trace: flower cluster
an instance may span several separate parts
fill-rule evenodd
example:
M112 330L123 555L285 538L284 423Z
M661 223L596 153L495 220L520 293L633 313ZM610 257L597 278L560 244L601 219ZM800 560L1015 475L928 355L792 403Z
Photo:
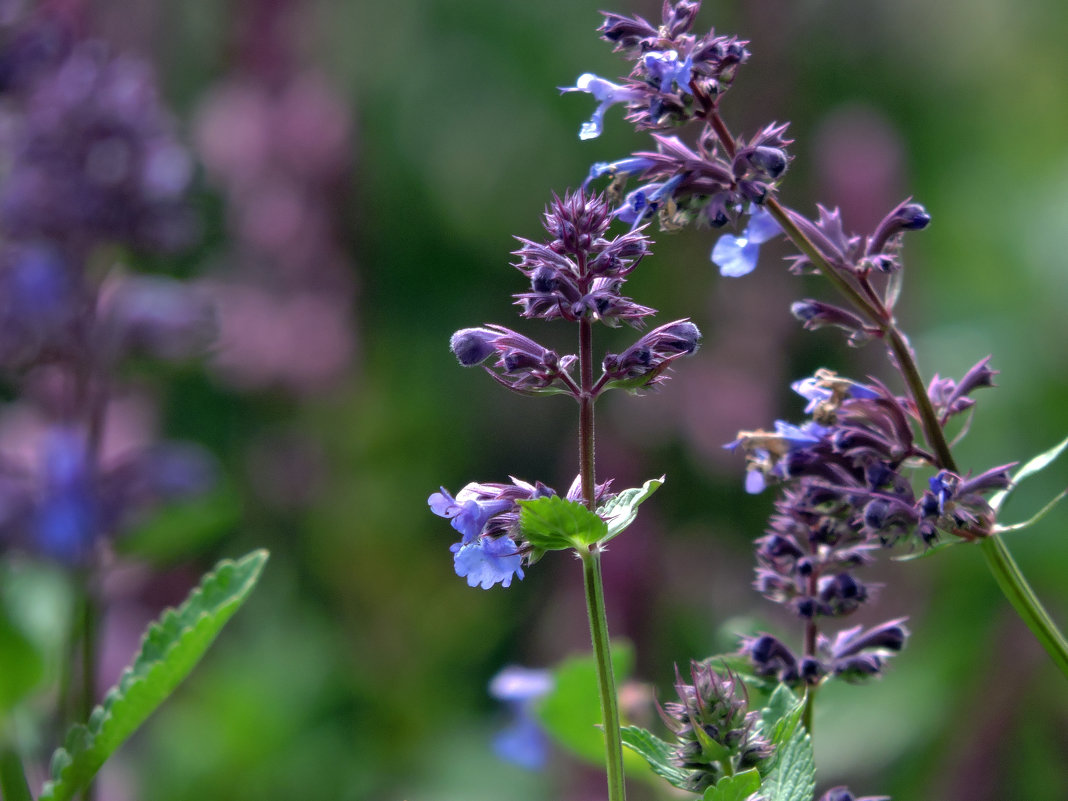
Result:
M688 772L686 789L699 794L723 777L733 775L737 772L766 765L774 754L774 748L759 729L759 712L749 710L745 687L738 678L729 672L722 675L708 662L692 661L690 671L691 683L686 683L676 669L675 689L679 700L663 704L660 709L662 718L677 739L669 758L674 765Z
M809 401L806 410L813 417L799 427L779 420L773 432L743 432L728 447L745 451L748 462L747 490L758 493L770 479L785 484L766 534L757 541L757 589L768 598L787 607L816 632L816 619L848 616L872 597L872 589L852 572L872 561L875 550L906 539L931 545L943 531L969 540L989 535L994 517L983 495L1009 485L1008 466L998 467L968 479L943 470L930 477L927 489L917 496L906 471L934 460L914 442L910 405L878 383L860 384L823 369L813 377L794 383L793 388ZM881 672L886 656L902 648L907 634L901 619L868 630L848 629L833 639L811 636L804 657L795 657L784 644L769 635L748 639L744 647L761 673L789 682L817 682L827 675L857 678ZM932 386L947 413L969 407L967 392L989 383L991 372L983 359L960 383L938 379Z
M700 4L685 0L676 3L664 2L662 12L663 24L656 27L638 15L630 18L607 12L600 30L602 37L635 64L628 78L620 85L589 73L580 76L574 87L560 88L564 92L577 91L591 93L598 102L594 115L581 129L579 138L588 139L598 137L603 129L603 115L608 108L618 103L627 104L627 119L641 129L660 129L673 126L692 118L695 104L709 104L730 86L739 67L749 56L745 43L732 36L718 36L712 31L700 37L690 33Z
M662 230L675 231L692 223L721 227L752 212L755 221L732 253L726 244L713 257L725 275L742 275L752 270L758 245L779 233L776 227L765 225L757 213L788 167L786 125L771 122L749 138L724 141L717 112L719 99L749 55L743 42L732 36L720 36L711 31L701 37L690 33L700 2L664 2L661 26L655 26L640 17L629 18L606 12L601 35L634 65L628 78L618 85L592 74L581 75L575 86L561 90L589 92L599 102L592 119L581 127L580 139L594 138L602 132L604 112L615 103L627 104L627 120L640 129L663 130L692 122L702 123L694 147L674 135L653 133L656 151L640 151L618 161L594 163L585 183L607 177L610 181L608 193L617 205L616 216L635 227L656 217ZM626 184L632 177L641 185L624 195Z

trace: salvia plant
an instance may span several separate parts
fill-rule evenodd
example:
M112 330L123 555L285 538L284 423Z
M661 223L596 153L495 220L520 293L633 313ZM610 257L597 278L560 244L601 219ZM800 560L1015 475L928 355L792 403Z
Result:
M454 494L443 488L429 496L430 511L449 520L459 539L451 547L455 572L474 588L508 587L550 551L571 551L582 566L602 722L609 799L624 799L623 746L643 757L653 773L683 791L712 800L810 801L817 791L810 734L819 689L833 681L862 682L880 675L908 641L908 623L900 615L873 626L849 622L876 594L863 569L892 551L907 560L962 544L980 549L1003 594L1063 673L1068 677L1068 644L1018 569L1001 535L1037 523L1060 497L1021 524L1002 523L1000 509L1018 482L1044 468L1068 446L1068 440L1023 464L960 466L947 429L967 428L980 389L992 387L997 372L986 357L959 378L923 378L915 352L894 315L902 284L904 235L926 228L932 217L911 198L890 209L871 232L853 233L845 225L849 210L818 207L814 216L785 206L778 197L791 160L788 125L772 121L751 133L734 133L722 113L734 78L750 57L749 42L713 31L695 33L700 2L665 0L660 21L606 12L598 33L627 62L626 74L614 81L587 72L560 92L592 95L595 110L579 130L580 140L596 139L614 113L651 138L648 147L611 162L594 163L580 188L553 197L544 214L541 239L520 238L514 265L522 283L514 298L521 318L569 323L574 334L567 354L498 323L466 328L453 333L449 347L462 366L480 367L507 390L527 395L566 395L577 403L577 476L565 491L519 478L468 484ZM884 377L851 378L828 366L791 384L804 403L803 418L741 432L726 446L744 460L746 493L777 492L767 526L755 538L755 590L797 619L795 639L750 631L732 653L693 660L686 670L675 667L675 698L659 702L663 735L621 721L600 569L607 544L633 523L639 507L665 480L661 477L621 490L595 473L595 404L609 389L660 390L677 361L698 351L700 331L687 316L656 326L618 353L606 353L594 343L600 328L626 325L641 331L656 312L623 294L627 278L650 253L652 228L671 234L686 229L717 229L709 258L723 276L736 279L755 270L763 243L782 239L790 249L787 273L820 277L828 292L797 300L790 309L805 330L835 329L854 347L867 345L885 350L889 369ZM549 710L560 683L572 681L573 663L550 672L508 667L492 682L491 693L514 708L517 720L496 741L499 754L529 767L543 761L547 733L567 742ZM821 801L854 799L848 787L823 791Z
M155 89L149 65L78 33L77 20L58 7L47 6L5 31L0 64L0 95L6 127L0 194L0 369L11 400L2 411L5 438L0 444L0 582L10 585L34 563L50 563L65 574L73 600L58 672L47 667L58 660L25 632L25 612L7 586L0 586L0 784L5 799L92 797L92 779L105 761L179 684L253 589L267 557L261 550L217 566L178 608L166 611L146 632L139 652L109 693L97 695L103 581L117 560L113 541L146 521L159 506L209 491L219 471L210 456L196 445L158 440L152 430L131 430L131 406L149 407L151 401L136 390L138 366L147 362L185 362L198 356L213 339L214 323L208 299L190 283L142 271L146 263L162 264L196 234L195 218L185 200L193 163ZM44 754L27 752L24 743L60 736L43 789L34 794L29 787L24 760L43 761ZM44 715L16 716L18 706L51 697L55 708Z

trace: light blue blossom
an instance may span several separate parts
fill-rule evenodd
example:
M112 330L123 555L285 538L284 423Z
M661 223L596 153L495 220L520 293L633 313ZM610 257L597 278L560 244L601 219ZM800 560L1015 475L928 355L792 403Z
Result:
M613 213L621 220L631 224L634 228L658 212L661 207L670 199L675 189L685 176L678 175L665 182L651 183L638 188L627 194L623 204Z
M688 56L682 63L678 59L678 54L675 50L652 51L644 55L643 63L648 74L653 78L659 80L659 92L666 93L671 91L673 82L682 90L689 95L690 91L689 85L691 81L692 57Z
M441 517L450 518L452 527L462 535L461 545L468 545L478 537L489 520L496 515L509 511L514 505L514 501L503 499L482 499L477 496L478 484L469 484L460 491L455 498L443 487L428 498L428 503L433 513Z
M828 378L818 375L793 382L790 386L793 390L809 401L804 410L805 414L810 414L822 404L832 400L835 395L835 390L828 386ZM864 399L871 399L879 397L875 390L848 380L835 377L834 380L837 386L847 385L847 391L848 397Z
M469 586L489 589L499 582L505 588L510 586L513 576L523 579L522 556L513 541L508 536L492 537L484 536L467 543L457 543L451 546L454 555L454 567L457 575L466 579Z
M760 245L778 235L782 231L771 214L763 209L758 209L751 213L746 228L740 237L727 233L718 239L711 253L711 259L720 269L720 274L729 277L740 277L748 274L755 269L759 255Z
M553 689L553 678L550 671L510 666L503 669L491 680L489 691L491 696L508 704L513 714L512 722L495 735L493 742L494 749L498 756L504 760L531 770L543 768L548 756L548 739L534 716L534 705Z
M635 101L641 99L643 95L641 90L618 85L591 73L585 73L579 77L574 87L558 87L562 93L573 92L584 92L592 94L598 104L590 120L582 124L579 134L579 139L586 140L598 137L602 133L604 113L609 107L618 103Z
M590 183L605 176L613 180L621 176L625 177L644 171L656 163L651 158L633 156L612 162L597 162L592 165L587 176L582 185L583 190L587 189Z

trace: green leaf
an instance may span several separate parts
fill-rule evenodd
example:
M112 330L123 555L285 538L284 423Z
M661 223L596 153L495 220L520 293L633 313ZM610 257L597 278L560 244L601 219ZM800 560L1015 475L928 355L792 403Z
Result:
M28 785L21 759L15 749L7 744L0 748L0 788L2 792L0 798L10 801L34 801Z
M1025 479L1043 470L1059 457L1068 447L1068 437L1058 444L1046 451L1032 458L1019 469L1012 478L1012 484L1009 488L999 491L992 496L989 503L997 513L1018 485Z
M702 797L702 801L743 801L761 789L761 779L757 769L750 769L731 776L726 776L719 780L714 786L707 789Z
M591 653L567 658L553 670L554 684L553 689L536 708L535 713L547 732L564 747L591 763L603 765L605 757L605 741L601 729L602 719L600 707L596 661ZM612 662L617 685L631 672L634 660L633 649L627 642L612 641Z
M777 737L786 738L777 743L775 762L761 788L762 796L769 801L811 801L815 788L815 766L810 736L799 723L800 705L796 713L792 712L773 727L772 741ZM793 720L795 713L798 720Z
M635 520L637 513L637 507L656 491L666 480L662 475L659 479L652 479L645 482L642 487L623 490L597 510L597 515L607 523L607 534L601 542L606 542L616 536L624 530Z
M779 684L772 694L767 704L761 711L760 715L764 733L772 744L778 748L790 739L800 724L804 706L804 702L786 684Z
M37 648L18 626L8 617L6 609L0 606L0 721L6 718L9 711L36 687L42 678L44 670L43 658Z
M672 745L640 727L634 726L621 727L622 744L646 760L653 772L666 780L675 787L685 790L689 772L672 764L670 760Z
M94 709L87 724L74 726L68 733L65 745L53 754L50 781L45 784L39 801L66 801L88 784L104 762L174 690L198 662L224 625L248 597L260 576L268 555L265 550L257 550L238 561L223 560L202 581L179 608L167 610L147 631L134 663L123 672L118 684L109 691L103 703Z
M550 496L520 502L520 527L523 537L536 548L548 551L587 547L604 538L607 532L607 525L599 516L578 502L567 500L559 496Z
M1007 525L996 524L992 531L997 534L1022 530L1035 524L1045 517L1056 505L1068 495L1068 489L1060 492L1037 513L1027 520L1019 523Z

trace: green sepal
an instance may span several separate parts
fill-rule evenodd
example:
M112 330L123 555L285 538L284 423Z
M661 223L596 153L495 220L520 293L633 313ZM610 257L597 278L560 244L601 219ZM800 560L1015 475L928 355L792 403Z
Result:
M643 728L636 726L621 727L621 736L623 745L643 758L654 773L667 781L676 788L687 789L686 785L690 772L671 763L672 745Z
M1012 477L1012 484L1007 488L996 492L990 499L989 504L996 512L1000 510L1010 495L1023 480L1043 470L1059 457L1068 447L1068 437L1055 446L1035 456L1022 466Z
M145 632L140 651L132 665L125 669L117 685L108 692L102 705L94 709L87 724L71 727L64 746L54 751L51 767L51 780L44 785L39 801L66 801L87 785L106 760L174 690L198 662L224 625L248 597L258 580L268 556L266 550L257 550L236 561L224 560L205 576L180 607L168 610Z
M772 694L766 707L761 710L761 720L765 735L775 747L776 751L761 788L761 795L769 801L811 801L815 788L815 766L810 736L801 723L805 699L799 699L786 685L780 685Z
M554 495L530 500L519 501L520 509L520 530L523 537L535 548L547 551L585 548L603 539L608 531L604 520L581 503Z
M601 730L602 719L598 690L598 677L596 663L592 653L567 658L553 669L553 690L534 708L535 715L547 733L562 746L589 763L603 765L605 756L604 734ZM612 640L612 659L614 675L618 684L627 677L633 669L634 656L633 649L628 642Z
M702 801L744 801L761 789L761 777L756 769L750 769L739 773L721 778L715 785L707 789L702 797Z
M622 532L636 519L637 507L653 494L665 481L665 476L647 481L639 488L633 488L624 490L608 501L597 510L597 515L604 520L607 526L607 534L600 542L607 542Z

